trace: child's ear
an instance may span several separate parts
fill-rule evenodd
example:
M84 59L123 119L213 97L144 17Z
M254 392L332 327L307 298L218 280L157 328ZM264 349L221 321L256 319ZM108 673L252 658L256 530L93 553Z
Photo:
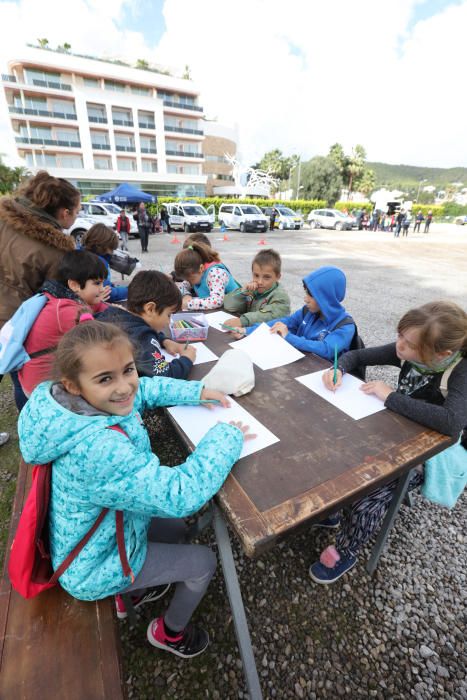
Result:
M150 301L143 305L143 310L145 314L152 315L155 313L158 313L156 304L152 301Z
M71 394L77 396L81 395L81 391L77 384L71 380L70 379L62 378L61 381L66 391Z
M78 293L81 289L81 287L78 281L69 279L67 282L69 289L75 293Z

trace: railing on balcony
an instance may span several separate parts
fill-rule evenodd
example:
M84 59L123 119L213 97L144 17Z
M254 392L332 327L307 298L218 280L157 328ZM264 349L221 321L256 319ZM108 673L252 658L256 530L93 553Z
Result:
M74 113L65 113L53 111L30 108L25 108L17 106L9 106L9 112L14 113L26 115L36 116L52 118L57 118L69 120L77 120L77 115Z
M114 118L112 120L114 125L130 127L133 127L134 125L133 121L129 120L126 120Z
M117 144L116 146L116 150L119 151L131 152L135 152L135 146L133 145L128 146L120 145Z
M149 147L141 146L141 153L150 154L156 154L157 152L157 150L155 146L153 147Z
M164 99L163 104L164 106L177 108L184 109L201 112L203 111L203 107L197 105L193 105L181 102L176 102Z
M102 143L96 143L92 142L92 148L96 150L110 150L111 148L110 144Z
M139 121L138 124L140 128L155 129L155 124L156 123L152 122Z
M172 156L183 157L200 158L204 158L204 155L201 153L189 152L185 151L169 150L166 149L166 155Z
M77 141L68 141L53 139L40 138L20 136L15 138L16 143L24 143L32 145L56 146L63 147L67 147L80 148L81 144L79 140Z
M88 118L89 122L98 123L102 123L107 124L108 122L107 117L100 117L88 115Z
M204 131L194 129L178 127L178 126L165 125L164 127L165 131L176 132L187 133L197 135L204 135Z
M6 74L2 74L2 81L16 83L17 81L16 77L14 75Z
M44 87L54 89L70 91L72 90L72 86L64 83L53 81L48 81L36 79L32 79L32 84L39 87Z

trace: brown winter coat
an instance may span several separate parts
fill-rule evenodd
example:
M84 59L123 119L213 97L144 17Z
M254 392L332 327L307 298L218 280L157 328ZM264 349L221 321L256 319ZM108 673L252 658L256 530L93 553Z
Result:
M74 238L64 234L60 227L35 214L17 202L14 197L5 197L0 200L0 329L22 303L36 293L46 279L53 277L56 266L66 252L75 248Z

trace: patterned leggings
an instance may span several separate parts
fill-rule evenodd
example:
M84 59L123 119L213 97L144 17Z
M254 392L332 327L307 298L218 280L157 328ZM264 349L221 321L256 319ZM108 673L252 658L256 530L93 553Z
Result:
M398 482L396 480L377 490L352 504L350 508L343 511L339 531L336 537L336 548L342 557L357 556L361 548L368 542L380 525L388 509ZM409 483L408 490L412 490L421 486L424 480L424 473L416 472Z

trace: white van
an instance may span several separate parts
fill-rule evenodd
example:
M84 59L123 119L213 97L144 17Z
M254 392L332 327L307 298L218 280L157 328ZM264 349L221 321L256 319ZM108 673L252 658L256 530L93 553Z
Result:
M237 229L241 231L259 231L264 232L268 230L269 224L269 220L262 212L259 207L253 204L240 204L224 203L220 206L218 217L220 227L223 223L226 228Z
M112 203L106 203L94 200L86 202L82 202L81 209L81 214L92 217L94 219L94 223L102 223L110 227L115 229L117 220L121 210L121 207ZM130 221L130 235L138 235L138 229L137 224L133 217L133 215L127 212L128 217Z
M168 222L169 230L179 230L188 233L197 231L210 232L214 226L215 214L214 206L212 204L207 210L201 205L195 202L179 202L177 203L170 203L165 205L168 213Z

